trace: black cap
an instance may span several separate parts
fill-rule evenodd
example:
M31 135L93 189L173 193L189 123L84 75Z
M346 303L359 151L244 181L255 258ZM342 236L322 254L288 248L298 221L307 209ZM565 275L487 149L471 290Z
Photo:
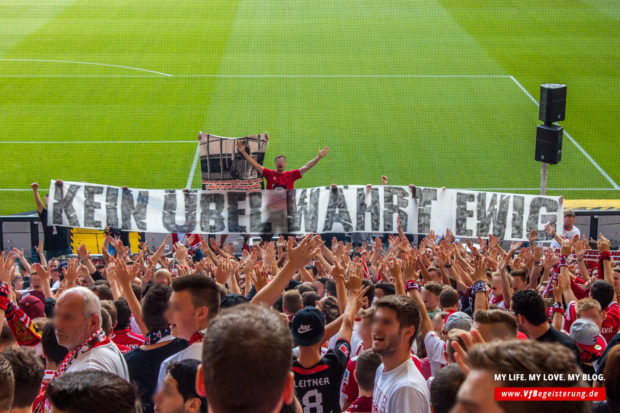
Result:
M325 316L321 311L314 307L307 307L297 312L291 323L291 329L295 345L302 346L311 346L321 341L324 334Z

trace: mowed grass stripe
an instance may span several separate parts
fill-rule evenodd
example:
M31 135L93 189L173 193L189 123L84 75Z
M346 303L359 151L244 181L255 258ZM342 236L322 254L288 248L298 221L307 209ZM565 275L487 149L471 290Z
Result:
M620 85L618 81L620 74L620 3L607 1L552 0L545 2L533 0L479 0L464 2L457 0L438 0L463 28L481 44L492 58L508 73L515 76L535 98L539 99L539 86L543 83L564 83L568 85L566 119L562 124L576 140L616 182L620 182L620 169L617 165L617 154L620 150L618 130L620 119ZM587 181L577 174L573 175L579 186L584 186ZM565 141L565 150L577 150Z

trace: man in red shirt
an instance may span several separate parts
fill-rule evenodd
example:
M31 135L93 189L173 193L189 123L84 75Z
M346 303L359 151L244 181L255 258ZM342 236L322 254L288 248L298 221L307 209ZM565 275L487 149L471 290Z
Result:
M110 337L113 342L118 345L122 345L126 347L130 350L145 344L145 339L143 335L132 332L130 326L131 311L125 298L120 298L114 301L114 306L116 307L117 315L117 323Z
M254 159L251 155L246 152L246 144L241 140L237 140L237 148L239 152L266 180L266 189L270 189L283 188L288 190L294 188L294 182L299 179L314 166L329 152L329 147L319 148L317 157L311 160L299 169L285 171L286 165L286 157L283 155L278 155L275 159L276 170L272 170L264 167Z

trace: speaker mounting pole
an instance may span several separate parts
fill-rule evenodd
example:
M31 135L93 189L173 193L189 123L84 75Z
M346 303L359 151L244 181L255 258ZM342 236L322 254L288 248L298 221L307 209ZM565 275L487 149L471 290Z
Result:
M547 163L543 162L541 162L541 195L546 195L547 177Z
M535 160L541 162L541 187L540 191L541 195L546 195L547 185L547 164L554 165L561 162L563 129L557 122L565 120L566 94L567 87L563 84L546 83L541 85L540 90L539 119L543 121L543 125L537 125L536 137Z

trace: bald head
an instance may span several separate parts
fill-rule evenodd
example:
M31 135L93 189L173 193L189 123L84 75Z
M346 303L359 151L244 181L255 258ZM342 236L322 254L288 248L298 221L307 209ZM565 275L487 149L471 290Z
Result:
M64 292L56 302L54 324L58 343L67 349L71 350L85 342L91 335L101 327L101 304L98 298L93 292L86 288L82 287L74 287Z

